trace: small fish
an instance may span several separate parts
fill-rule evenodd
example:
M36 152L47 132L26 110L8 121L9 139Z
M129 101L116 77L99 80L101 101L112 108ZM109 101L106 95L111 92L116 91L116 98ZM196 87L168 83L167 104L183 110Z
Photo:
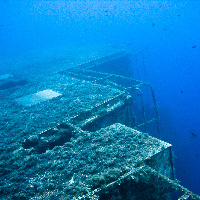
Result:
M191 134L193 138L198 136L193 132L191 130Z
M192 46L192 48L196 48L198 46Z

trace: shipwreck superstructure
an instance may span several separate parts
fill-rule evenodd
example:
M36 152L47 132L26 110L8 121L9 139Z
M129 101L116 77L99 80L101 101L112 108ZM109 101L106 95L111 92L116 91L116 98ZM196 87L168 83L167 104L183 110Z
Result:
M1 111L1 185L0 190L2 199L95 199L103 200L109 199L169 199L174 192L180 193L179 199L200 199L197 195L180 185L174 174L172 146L161 140L159 126L159 115L155 95L151 84L130 77L133 71L132 62L133 55L127 50L116 49L111 51L106 51L100 55L96 54L92 58L85 55L83 60L75 62L78 52L74 53L73 61L59 60L59 68L51 68L56 65L56 61L50 64L48 69L32 76L17 76L6 74L0 75ZM151 105L147 108L145 103L147 96ZM145 111L150 108L149 112Z

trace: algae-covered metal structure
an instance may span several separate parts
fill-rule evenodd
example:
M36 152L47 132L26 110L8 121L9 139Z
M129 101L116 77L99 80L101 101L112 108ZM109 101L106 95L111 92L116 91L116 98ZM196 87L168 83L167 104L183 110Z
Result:
M103 49L100 54L93 54L89 56L84 52L77 51L71 52L71 57L66 60L66 55L61 59L34 63L39 67L33 71L32 76L24 74L16 76L11 74L1 74L0 79L1 134L0 187L1 199L70 199L126 200L133 199L137 200L144 199L169 199L174 192L180 193L179 199L200 199L197 195L180 185L174 174L172 145L161 140L159 126L159 115L153 87L148 83L130 77L133 72L132 61L133 54L126 50L116 49L111 51ZM147 108L145 103L147 96L151 105ZM150 107L152 112L145 112ZM146 95L143 91L148 91Z

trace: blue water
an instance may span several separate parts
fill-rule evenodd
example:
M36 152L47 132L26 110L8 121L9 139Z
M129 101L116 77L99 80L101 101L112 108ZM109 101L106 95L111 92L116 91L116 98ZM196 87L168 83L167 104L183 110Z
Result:
M15 57L19 55L28 54L34 50L52 48L71 45L77 46L87 44L106 44L121 45L127 48L132 52L137 52L142 51L146 76L141 76L141 79L148 81L153 85L158 102L161 118L162 139L173 144L173 148L175 156L176 177L181 181L181 184L200 195L200 107L199 103L200 97L200 83L199 79L200 73L200 1L81 1L17 1L1 0L0 5L0 59ZM7 65L1 65L1 71L6 71L6 68L12 68L12 62Z

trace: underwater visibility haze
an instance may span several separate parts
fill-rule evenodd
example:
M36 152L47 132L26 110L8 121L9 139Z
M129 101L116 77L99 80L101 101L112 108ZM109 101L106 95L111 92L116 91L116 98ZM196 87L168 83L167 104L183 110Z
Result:
M110 114L107 120L100 119L99 124L83 126L83 117L91 116L85 123L88 123L96 118L90 113L95 112L101 115L106 109L108 113L123 105L123 102L132 101L114 84L95 82L94 77L97 72L100 79L107 73L114 72L143 82L135 82L130 84L143 84L150 83L153 89L157 103L151 107L148 103L144 105L150 110L158 107L160 135L160 139L168 143L160 143L156 140L158 148L167 148L170 143L172 146L175 175L182 185L200 196L200 51L200 1L169 1L93 0L62 1L38 0L23 1L11 0L1 0L0 5L0 99L1 103L0 130L1 175L0 182L0 194L3 199L24 199L40 199L35 194L39 194L44 190L51 191L52 199L58 199L52 191L60 189L53 180L56 176L61 177L56 171L68 169L69 178L64 192L73 194L72 189L76 176L76 168L65 167L64 163L57 168L58 160L72 156L71 165L83 166L74 159L84 159L76 152L81 151L86 155L89 150L93 151L100 142L107 145L105 137L113 137L110 142L118 141L122 152L126 155L125 147L132 149L130 145L124 142L125 138L130 141L135 140L125 131L137 133L120 125L113 126L111 122L116 123ZM107 177L113 181L115 176L122 176L117 164L115 168L100 177L95 176L92 180L93 188L83 189L80 180L76 189L80 194L98 187L102 184L102 176ZM45 178L45 172L41 180L36 177L26 177L22 170L31 170L32 165L39 170L46 170L49 178ZM30 184L27 194L23 189L20 194L11 187L14 182L20 185L23 181ZM122 61L116 61L120 56L127 59L118 71L114 68ZM64 156L57 146L64 146L66 152ZM111 167L116 161L114 157L108 161ZM106 66L105 72L102 63L108 63L108 59L112 65ZM149 138L147 143L150 147L154 142ZM128 120L135 120L130 117L124 119L129 127ZM142 97L151 98L149 91ZM63 120L73 125L62 125ZM51 158L47 166L41 160L45 161ZM42 181L48 182L48 188L44 186ZM85 137L90 141L84 146ZM111 100L106 108L102 105ZM73 140L74 134L78 137L77 141ZM131 63L131 70L125 67ZM114 97L118 99L118 103L113 102ZM98 109L90 111L97 107L102 109L100 113ZM120 133L124 133L124 138L120 138ZM26 167L22 168L22 163L27 163ZM4 160L8 153L8 162ZM83 136L79 131L82 126ZM79 112L84 114L78 118ZM93 159L92 155L88 155L89 159ZM72 147L77 148L73 153ZM12 178L9 174L15 173ZM140 91L136 96L141 96ZM157 134L151 135L158 138ZM100 137L99 141L94 137ZM97 152L103 152L103 148ZM51 149L55 150L51 155ZM133 112L129 109L127 113ZM120 119L115 115L116 120ZM86 70L83 75L82 70ZM150 102L154 104L154 99ZM65 114L65 109L69 110ZM100 199L104 199L102 194Z

